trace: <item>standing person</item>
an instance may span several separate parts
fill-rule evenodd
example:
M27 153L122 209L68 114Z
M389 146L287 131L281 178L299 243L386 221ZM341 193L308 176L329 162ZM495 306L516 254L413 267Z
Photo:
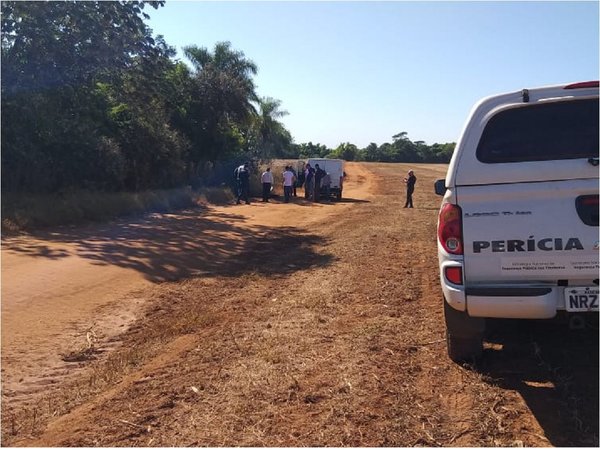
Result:
M326 200L328 201L330 200L331 190L331 177L330 175L327 171L321 182L321 186L325 194Z
M319 164L316 164L315 167L314 184L313 201L315 202L319 202L320 196L321 185L321 181L325 175L326 173L324 170L319 167Z
M241 199L245 200L246 204L250 204L249 197L249 179L250 175L249 168L249 163L245 163L236 169L237 174L238 188L237 204L241 204Z
M293 174L294 176L294 181L292 189L293 196L296 197L297 197L297 178L298 180L297 174L293 167L290 164L289 169Z
M404 206L404 208L413 208L412 194L413 194L416 181L417 180L415 175L414 174L413 170L409 170L408 173L408 177L403 179L407 186L407 195L406 202Z
M314 175L315 171L314 170L309 163L306 164L305 173L305 198L307 199L311 199L312 197L313 190L314 186Z
M273 185L273 175L269 167L263 172L261 176L262 188L262 192L263 202L268 202L269 200L270 192Z
M244 170L244 164L242 164L234 169L235 189L236 189L235 193L237 198L241 197L240 196L241 186L240 179L239 175L240 171Z
M284 198L284 202L287 203L289 202L292 194L293 185L295 181L295 177L289 166L286 166L285 170L283 173L283 180Z
M305 179L305 166L306 165L302 164L302 168L298 171L297 181L296 186L299 187L303 187Z

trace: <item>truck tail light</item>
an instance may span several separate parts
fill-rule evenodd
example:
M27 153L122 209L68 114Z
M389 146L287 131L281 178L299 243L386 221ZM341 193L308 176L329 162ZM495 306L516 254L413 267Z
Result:
M599 204L599 196L597 195L593 195L589 196L586 196L582 197L581 203L584 205L589 206L598 206Z
M444 272L445 278L449 281L454 284L461 285L463 284L462 277L462 267L453 266L451 267L445 267Z
M599 87L599 81L588 81L586 82L582 82L570 84L564 87L563 89L567 89L568 90L573 89L590 88Z
M442 206L439 214L438 227L438 240L446 252L456 255L463 255L462 222L462 212L460 207L451 203L447 203Z

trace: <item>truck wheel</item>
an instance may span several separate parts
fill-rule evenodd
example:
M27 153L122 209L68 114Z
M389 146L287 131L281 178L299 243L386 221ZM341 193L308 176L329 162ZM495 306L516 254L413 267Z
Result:
M452 307L444 300L444 308L446 327L447 353L451 360L457 363L468 362L472 362L481 358L483 350L483 338L485 327L485 319L471 317L465 312L456 310Z
M446 333L448 355L451 360L457 363L470 362L478 360L481 358L483 349L482 336L476 336L469 338L462 338L454 336L447 330Z
M341 191L336 194L336 199L337 201L341 201L342 199L342 193Z

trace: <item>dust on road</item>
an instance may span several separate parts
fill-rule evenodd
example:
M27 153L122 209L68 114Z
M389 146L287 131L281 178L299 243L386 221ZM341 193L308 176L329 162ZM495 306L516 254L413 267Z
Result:
M597 330L559 339L565 329L507 324L487 346L483 365L476 370L453 364L446 358L435 242L435 226L440 199L433 194L433 181L445 175L444 165L411 165L418 177L414 210L404 209L402 178L409 165L348 163L344 203L314 204L307 202L221 206L76 229L63 228L31 236L3 240L2 257L2 445L45 446L500 446L598 445L598 359ZM67 363L60 358L67 350L83 345L90 328L95 331L92 359Z

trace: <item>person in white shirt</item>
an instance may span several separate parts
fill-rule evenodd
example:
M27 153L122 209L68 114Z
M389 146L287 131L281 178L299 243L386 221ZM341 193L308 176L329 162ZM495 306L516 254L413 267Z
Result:
M289 202L292 194L293 186L295 181L295 177L289 166L286 166L285 170L283 173L283 178L284 198L284 202L287 203Z
M267 168L265 172L263 172L261 176L262 188L262 192L263 202L269 202L270 192L273 185L273 175L271 172L270 168Z

